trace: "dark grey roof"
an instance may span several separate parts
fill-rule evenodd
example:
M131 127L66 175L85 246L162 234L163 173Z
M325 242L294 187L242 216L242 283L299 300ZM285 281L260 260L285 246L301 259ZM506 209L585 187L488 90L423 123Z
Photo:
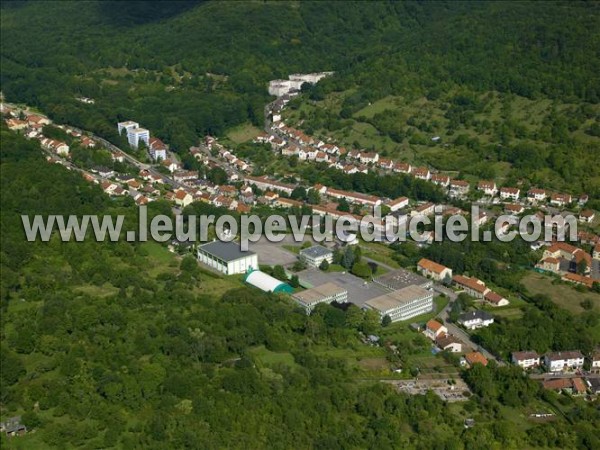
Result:
M463 322L466 321L476 320L478 319L484 321L493 319L493 316L485 311L481 310L475 310L463 314L459 316L459 321Z
M199 247L203 251L209 253L219 259L226 261L232 261L255 254L253 251L241 251L239 242L225 242L217 240L210 243L205 244Z
M300 255L305 255L312 258L316 258L328 255L332 253L332 251L324 247L319 245L316 245L300 251Z

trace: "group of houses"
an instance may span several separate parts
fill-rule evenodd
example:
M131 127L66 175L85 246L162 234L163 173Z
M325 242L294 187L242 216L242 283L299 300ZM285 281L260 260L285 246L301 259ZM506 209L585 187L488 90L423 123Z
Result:
M447 284L451 283L462 290L470 296L483 301L492 306L499 307L509 305L509 300L487 287L485 282L474 277L468 277L461 275L457 275L453 276L452 269L443 265L425 258L422 258L417 264L417 270L423 275L439 282L443 282Z
M485 366L489 363L487 359L481 352L474 351L455 336L450 333L445 325L434 319L430 319L425 325L423 332L424 335L435 343L436 347L441 351L445 351L453 353L464 353L460 359L460 364L465 367L470 368L477 364Z
M2 113L5 117L5 122L9 130L19 132L29 139L37 139L42 147L44 149L55 154L56 156L68 158L70 153L70 147L66 142L45 136L43 130L45 126L52 124L52 121L47 117L37 113L33 113L27 110L14 109L3 104L1 109ZM96 141L74 129L60 125L56 127L62 129L67 134L77 140L79 145L84 148L92 148L96 146Z
M591 288L594 283L600 283L600 279L597 274L592 272L594 260L600 261L600 243L596 244L592 251L591 255L584 250L580 248L564 242L554 242L549 247L545 248L542 256L536 267L539 270L553 273L561 277L562 280Z
M137 149L140 145L143 142L148 150L148 152L153 161L165 161L168 157L168 147L163 141L156 137L151 137L148 129L142 127L136 122L128 120L128 121L119 122L117 126L118 134L126 136L128 142L131 147Z

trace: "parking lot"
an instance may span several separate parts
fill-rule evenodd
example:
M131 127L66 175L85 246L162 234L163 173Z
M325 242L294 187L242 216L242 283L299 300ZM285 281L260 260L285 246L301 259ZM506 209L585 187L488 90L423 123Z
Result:
M347 272L323 272L317 269L308 269L298 273L298 275L302 285L308 288L321 285L328 282L332 282L344 288L348 291L348 300L356 305L360 307L368 300L376 297L388 292L383 287L371 282L366 282L362 279L355 276Z
M264 236L257 242L249 244L249 249L258 255L259 264L264 265L280 265L285 266L294 264L297 259L297 255L287 250L282 246L286 242L278 243L269 242ZM294 243L296 245L300 244Z

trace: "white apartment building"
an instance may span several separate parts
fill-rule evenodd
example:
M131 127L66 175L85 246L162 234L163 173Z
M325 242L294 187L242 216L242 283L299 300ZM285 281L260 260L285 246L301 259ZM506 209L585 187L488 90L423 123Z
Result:
M139 123L131 121L126 121L122 122L118 122L118 133L121 135L124 129L126 134L128 132L133 129L139 128Z
M131 146L135 148L139 146L140 142L144 142L148 147L149 145L150 135L149 130L142 128L136 128L128 131L127 134L128 141Z

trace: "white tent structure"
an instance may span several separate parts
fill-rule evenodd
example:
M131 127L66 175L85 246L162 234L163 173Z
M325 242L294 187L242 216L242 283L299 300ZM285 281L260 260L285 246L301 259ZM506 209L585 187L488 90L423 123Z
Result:
M253 270L248 272L244 279L245 282L260 289L265 292L284 292L291 293L293 290L289 285L259 270Z

